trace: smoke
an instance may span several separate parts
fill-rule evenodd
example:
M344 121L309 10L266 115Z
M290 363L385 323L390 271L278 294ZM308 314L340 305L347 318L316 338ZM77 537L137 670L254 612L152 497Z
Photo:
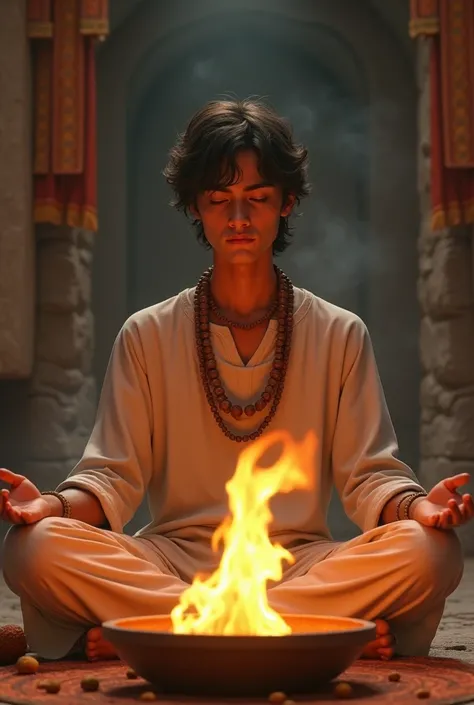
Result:
M212 58L201 59L194 62L191 71L192 77L199 80L199 81L218 84L221 79L221 71L217 63L216 59L211 57Z
M370 222L369 185L370 181L369 162L374 145L369 134L369 126L375 115L387 125L387 135L395 135L399 106L381 104L369 106L346 92L337 81L310 62L297 64L290 54L281 62L279 55L274 55L272 76L258 67L268 65L269 48L258 43L243 47L240 38L237 46L230 39L222 48L222 54L204 49L186 65L192 94L200 99L256 96L268 101L291 123L296 140L308 148L310 161L309 176L314 192L295 209L302 217L292 219L295 243L281 256L282 266L288 266L297 282L325 298L354 309L359 305L352 301L368 283L371 272L383 273L393 266L393 258L387 249L391 235L384 232L375 233ZM389 168L384 175L385 184L400 184L400 179L394 175L406 162L406 152L388 138L382 146L378 140L376 148L384 151Z
M292 124L295 131L300 137L303 142L305 137L314 133L315 133L318 121L317 118L317 112L308 105L295 98L291 102L288 107L285 114Z
M353 309L358 308L356 300L357 296L355 290L363 284L369 271L379 264L379 256L364 235L364 225L355 219L345 220L333 213L326 212L322 203L316 204L315 209L319 208L318 218L313 218L310 224L300 228L296 235L297 240L303 239L302 244L289 250L288 255L294 269L298 272L297 279L304 282L303 286L336 303L348 305ZM351 295L356 298L351 306Z
M367 158L368 148L366 124L368 115L365 108L348 99L333 86L319 81L308 95L294 89L286 96L280 112L291 122L296 140L304 144L309 150L310 165L309 176L314 192L296 209L303 217L292 219L296 242L283 257L290 265L295 277L303 286L336 303L358 309L356 289L364 284L368 270L377 265L378 256L373 247L369 245L367 217Z

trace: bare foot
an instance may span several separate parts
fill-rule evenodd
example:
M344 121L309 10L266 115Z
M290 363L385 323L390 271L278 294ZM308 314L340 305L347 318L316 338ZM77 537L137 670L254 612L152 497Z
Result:
M390 631L389 624L384 620L379 619L374 620L376 625L376 638L366 646L362 654L361 658L372 659L390 660L394 655L394 650L395 640L393 635Z
M86 655L89 661L117 659L118 656L113 645L104 638L101 627L94 627L89 630L87 634L85 652L86 650Z

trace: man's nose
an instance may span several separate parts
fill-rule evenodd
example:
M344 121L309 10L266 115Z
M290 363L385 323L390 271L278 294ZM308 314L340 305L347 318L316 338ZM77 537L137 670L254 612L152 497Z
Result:
M249 225L249 213L245 203L235 202L231 204L229 216L229 226L237 228L240 227L245 227Z

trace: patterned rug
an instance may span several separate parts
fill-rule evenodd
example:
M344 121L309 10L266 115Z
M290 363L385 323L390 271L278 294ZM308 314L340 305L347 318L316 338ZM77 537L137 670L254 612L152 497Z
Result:
M424 699L431 705L460 705L474 701L474 665L452 659L432 658L401 658L388 663L376 661L358 661L335 681L311 696L296 696L293 701L307 705L333 703L339 699L334 690L337 683L342 681L351 685L351 701L369 703L373 705L385 705L396 703L403 705L418 705ZM152 686L141 679L131 680L127 678L125 665L120 661L91 663L77 661L43 662L35 675L18 675L13 667L0 668L0 703L15 705L57 705L61 702L70 705L125 705L147 701L147 696L141 697L145 692L153 692ZM260 705L269 701L264 699L222 699L184 698L167 696L157 693L156 702L162 705L223 705L228 702L234 705ZM47 679L59 681L61 690L56 694L49 694L37 687L39 682ZM81 687L81 680L89 676L99 679L99 690L95 692L84 692ZM399 681L389 680L389 674L399 673Z

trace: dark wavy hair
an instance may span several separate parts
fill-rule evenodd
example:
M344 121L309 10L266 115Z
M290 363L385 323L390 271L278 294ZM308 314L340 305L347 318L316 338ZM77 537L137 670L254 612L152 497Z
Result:
M295 143L289 122L280 116L270 107L259 100L247 99L242 101L236 100L212 101L208 103L193 116L184 133L180 135L176 144L170 151L169 160L163 172L175 195L170 204L190 217L189 207L196 203L197 194L207 190L215 190L235 184L241 177L236 160L238 153L243 150L254 149L257 155L259 171L263 179L282 188L284 204L289 194L293 194L298 205L302 198L310 193L311 187L308 181L308 153L303 145ZM292 232L287 217L281 217L278 232L273 245L274 254L283 252L290 243ZM198 241L210 249L202 224L197 218L192 222L196 229Z

